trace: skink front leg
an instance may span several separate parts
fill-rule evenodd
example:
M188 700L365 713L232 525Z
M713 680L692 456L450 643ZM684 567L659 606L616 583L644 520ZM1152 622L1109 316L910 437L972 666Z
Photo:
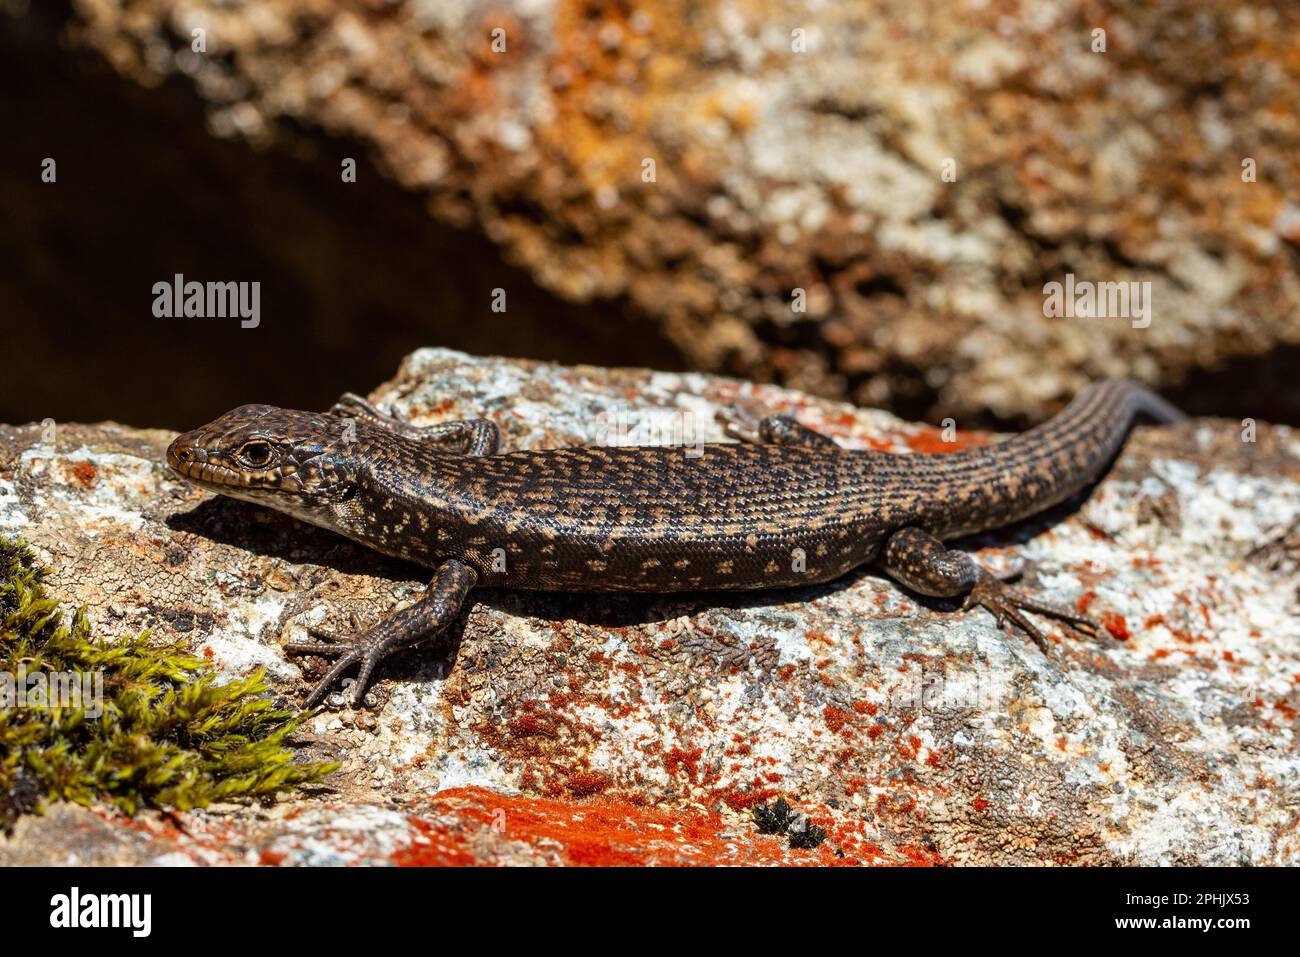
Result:
M395 414L386 413L364 398L352 393L344 393L330 410L331 414L344 418L351 418L397 434L414 441L427 441L442 445L454 445L465 454L478 456L495 454L499 446L499 431L496 424L486 419L459 420L426 426L416 426Z
M352 639L339 639L317 629L309 629L309 634L325 640L285 643L284 648L288 654L303 654L338 658L325 677L320 680L303 704L305 710L317 705L344 673L354 665L359 664L359 670L352 694L353 707L358 707L363 703L366 690L376 666L391 654L433 638L453 623L466 604L468 596L477 579L477 573L470 567L452 559L440 565L424 595L412 605L394 612Z
M1100 627L1090 619L1062 608L1036 601L1009 585L978 565L967 553L949 549L935 537L921 529L910 527L895 532L886 543L882 559L882 566L892 578L918 593L935 597L964 597L963 610L980 605L991 611L1000 626L1010 620L1046 651L1046 638L1021 612L1030 612L1059 619L1089 634L1096 634Z

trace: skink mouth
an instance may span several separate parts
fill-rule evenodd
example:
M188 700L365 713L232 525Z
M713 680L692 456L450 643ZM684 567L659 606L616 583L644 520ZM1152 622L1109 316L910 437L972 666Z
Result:
M240 480L239 472L208 462L186 463L181 464L169 463L176 472L188 480L201 484L217 486L240 486L247 484Z

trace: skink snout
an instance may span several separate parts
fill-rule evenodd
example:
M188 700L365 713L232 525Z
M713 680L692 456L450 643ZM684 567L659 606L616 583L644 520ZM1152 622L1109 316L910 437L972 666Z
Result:
M193 433L186 433L176 438L169 446L167 450L167 462L172 469L184 475L188 474L196 466L205 463L207 459L206 452L195 444Z

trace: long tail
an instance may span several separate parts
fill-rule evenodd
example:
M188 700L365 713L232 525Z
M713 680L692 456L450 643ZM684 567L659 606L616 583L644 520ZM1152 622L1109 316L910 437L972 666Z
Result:
M1130 420L1135 415L1143 415L1161 424L1170 424L1187 420L1188 416L1182 411L1148 388L1131 380L1121 379L1112 379L1094 383L1078 396L1071 406L1084 400L1095 391L1108 389L1118 393L1123 401L1131 407ZM1068 414L1070 406L1062 414Z
M1187 419L1187 415L1146 387L1130 380L1112 379L1091 384L1059 414L1047 422L990 449L1012 451L1015 446L1037 458L1055 458L1067 452L1075 467L1064 471L1091 471L1091 467L1080 469L1086 462L1101 470L1121 448L1135 418L1145 415L1159 423L1173 423Z
M1186 415L1144 386L1128 380L1105 380L1089 386L1052 420L1004 441L959 453L926 456L926 472L952 495L969 501L969 506L949 508L949 512L961 517L948 528L949 534L962 534L1009 523L1060 503L1095 480L1119 452L1135 419L1142 414L1164 424L1185 420ZM909 457L915 467L917 457Z

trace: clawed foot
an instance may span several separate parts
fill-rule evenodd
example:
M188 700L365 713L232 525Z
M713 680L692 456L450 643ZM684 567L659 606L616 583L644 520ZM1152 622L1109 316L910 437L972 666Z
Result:
M305 654L337 659L332 668L319 682L305 701L304 708L313 708L350 667L360 665L351 693L353 707L364 705L366 691L376 666L387 657L401 649L412 647L444 632L466 606L470 592L478 580L474 568L451 558L438 566L428 588L416 602L392 612L368 628L363 630L355 615L351 616L352 625L357 633L347 639L317 628L308 628L308 634L314 641L285 643L284 650L290 654Z
M308 636L318 640L306 642L288 642L283 646L285 653L309 655L337 659L330 670L316 685L303 704L303 710L309 710L321 702L332 687L348 669L359 662L361 666L358 677L352 687L351 704L355 709L363 706L368 683L373 670L386 654L387 649L384 642L373 638L368 640L355 614L351 614L352 627L361 634L355 638L344 638L325 630L313 627L307 628Z
M991 612L1000 627L1004 626L1008 620L1021 629L1046 653L1047 645L1045 635L1021 612L1029 612L1061 620L1081 632L1091 637L1099 632L1100 626L1092 620L1067 609L1034 600L997 577L986 575L980 579L967 595L962 606L964 610L977 606L982 606Z

